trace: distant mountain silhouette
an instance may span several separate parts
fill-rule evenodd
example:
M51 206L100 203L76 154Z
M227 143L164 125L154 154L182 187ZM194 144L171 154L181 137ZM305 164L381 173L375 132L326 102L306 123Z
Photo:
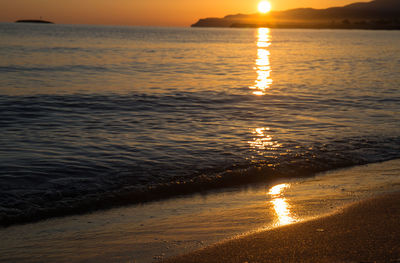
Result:
M400 0L374 0L374 1L363 3L355 3L341 7L335 7L324 9L302 8L286 10L287 11L274 11L267 14L253 14L247 15L243 14L229 15L222 18L211 18L201 19L191 27L264 27L287 28L349 28L372 29L400 29Z

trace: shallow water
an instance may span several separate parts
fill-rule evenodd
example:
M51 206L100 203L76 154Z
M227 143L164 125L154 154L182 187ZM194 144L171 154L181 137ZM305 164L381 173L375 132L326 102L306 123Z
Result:
M164 198L168 196L285 177L303 176L340 167L392 159L400 156L400 89L400 62L399 31L286 30L155 28L13 24L3 23L0 27L0 222L7 224L135 202Z

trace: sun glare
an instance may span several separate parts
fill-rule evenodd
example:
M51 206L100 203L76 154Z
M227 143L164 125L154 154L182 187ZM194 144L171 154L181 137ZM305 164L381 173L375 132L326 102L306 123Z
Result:
M271 6L270 2L266 1L263 1L258 4L258 8L259 12L264 14L269 12L270 10L271 12Z

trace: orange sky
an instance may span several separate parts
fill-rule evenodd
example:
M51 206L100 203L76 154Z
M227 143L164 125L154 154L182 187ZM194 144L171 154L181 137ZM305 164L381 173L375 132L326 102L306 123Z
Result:
M244 13L249 14L257 12L257 5L260 0L0 0L0 22L12 22L19 19L38 19L41 17L46 20L50 20L56 23L63 24L99 24L132 25L187 26L195 22L200 18L211 17L222 17L228 14ZM270 0L273 10L283 10L292 8L303 7L324 8L334 6L340 6L358 1L356 0ZM364 2L369 0L358 0Z

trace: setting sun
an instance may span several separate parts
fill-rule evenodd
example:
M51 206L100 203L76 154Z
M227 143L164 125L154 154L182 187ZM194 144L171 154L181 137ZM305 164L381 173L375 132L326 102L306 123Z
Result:
M258 9L260 13L264 13L264 14L269 12L271 10L271 6L270 2L266 1L263 1L258 4Z

